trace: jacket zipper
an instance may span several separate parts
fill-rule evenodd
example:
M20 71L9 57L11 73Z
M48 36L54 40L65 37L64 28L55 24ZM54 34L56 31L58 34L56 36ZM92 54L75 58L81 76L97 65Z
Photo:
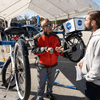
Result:
M50 53L50 69L51 67L52 60L51 57L52 55ZM49 36L48 39L49 41Z

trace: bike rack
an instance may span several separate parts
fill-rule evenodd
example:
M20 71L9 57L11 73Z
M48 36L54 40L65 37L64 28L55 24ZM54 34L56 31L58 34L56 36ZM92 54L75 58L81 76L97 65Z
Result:
M62 84L58 82L54 81L55 84L63 86L69 88L74 89L78 89L76 87L67 85ZM58 69L55 73L55 79L56 79L60 71ZM48 80L46 76L46 82Z
M0 67L1 69L4 65L5 61L0 61Z

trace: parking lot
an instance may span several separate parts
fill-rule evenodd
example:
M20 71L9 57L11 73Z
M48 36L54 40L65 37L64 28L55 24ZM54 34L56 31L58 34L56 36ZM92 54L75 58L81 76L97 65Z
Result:
M84 100L84 95L85 83L84 85L85 80L77 81L76 80L76 74L75 65L77 64L70 61L69 60L69 59L64 58L60 56L59 55L57 70L61 71L60 72L58 75L58 76L55 80L55 82L58 82L64 85L67 85L76 87L78 89L73 89L66 87L60 85L54 84L53 91L54 97L55 95L56 100ZM36 100L37 88L37 75L36 66L34 64L34 57L35 57L34 55L30 53L29 56L30 65L31 71L31 92L30 96L28 100ZM16 90L16 86L15 88L8 91L7 96L5 99L4 96L6 92L6 91L5 87L1 86L2 83L1 76L0 74L0 100L17 100L19 98ZM91 34L87 32L83 32L83 37L82 37L85 43L86 46L88 39L90 35ZM9 53L5 52L4 55L6 59L9 55ZM50 100L46 98L46 94L44 94L44 99L46 100ZM2 59L2 55L0 52L0 62ZM2 70L1 68L0 71Z

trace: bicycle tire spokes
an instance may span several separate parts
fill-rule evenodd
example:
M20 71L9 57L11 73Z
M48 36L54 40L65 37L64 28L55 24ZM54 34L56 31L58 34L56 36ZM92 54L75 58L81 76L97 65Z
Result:
M3 82L2 86L6 86L4 87L8 88L8 85L10 81L9 81L11 77L11 82L9 88L10 89L16 86L15 83L15 78L12 67L11 59L9 58L6 63L4 67L3 68L2 80ZM11 76L12 74L12 78Z
M65 46L65 50L68 49L70 50L66 53L67 55L65 57L69 56L68 57L69 59L74 62L78 62L84 55L84 51L85 53L84 48L84 44L82 40L79 36L76 35L74 36L71 35L66 38L67 44L65 42L65 44L64 48Z

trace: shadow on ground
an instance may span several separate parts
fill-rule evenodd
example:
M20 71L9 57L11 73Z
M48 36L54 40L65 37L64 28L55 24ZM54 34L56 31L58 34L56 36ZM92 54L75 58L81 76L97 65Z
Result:
M55 98L55 100L84 100L84 98L72 96L61 95L53 94ZM35 92L31 92L31 95L36 95L30 100L36 100L36 97L37 93ZM44 94L44 96L45 100L49 100L50 99L46 98L46 94Z

